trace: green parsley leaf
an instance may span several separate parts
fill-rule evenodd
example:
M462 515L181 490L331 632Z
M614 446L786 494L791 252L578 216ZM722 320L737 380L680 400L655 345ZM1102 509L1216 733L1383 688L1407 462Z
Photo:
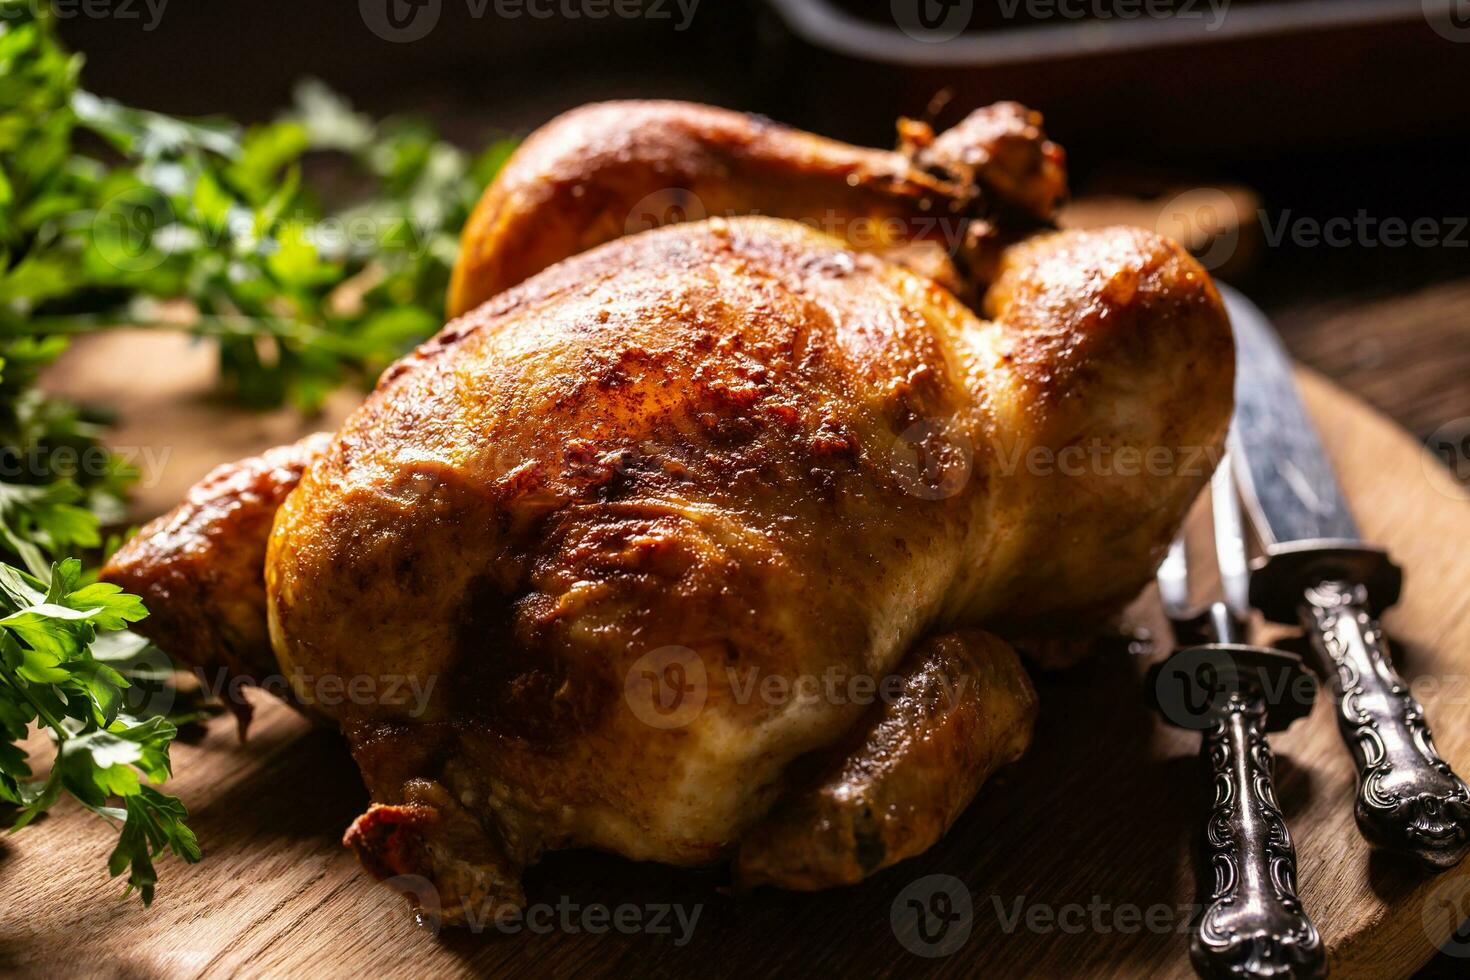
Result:
M165 781L171 773L169 747L178 729L165 717L136 718L121 711L130 681L112 664L92 656L99 636L115 635L148 614L141 601L110 584L82 584L81 562L70 559L53 565L45 581L9 565L0 566L0 652L0 726L6 738L0 745L0 799L19 808L12 830L21 829L58 802L64 793L106 820L122 823L119 841L108 863L113 875L129 871L127 892L136 889L146 905L152 901L157 880L153 860L167 850L186 861L199 860L199 849L181 802L146 785ZM34 782L29 761L19 745L33 722L45 727L56 746L56 756L48 777ZM130 647L136 653L136 643L111 644L111 655Z

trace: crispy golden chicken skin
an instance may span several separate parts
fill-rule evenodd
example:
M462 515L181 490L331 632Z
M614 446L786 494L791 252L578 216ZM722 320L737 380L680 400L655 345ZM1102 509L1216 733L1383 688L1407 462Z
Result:
M259 536L235 548L221 537L139 537L117 554L103 575L162 603L176 603L207 634L224 594L147 592L175 561L218 561L240 580L264 575L272 650L299 694L341 723L375 803L346 836L372 872L429 878L448 922L498 915L523 902L519 873L547 849L588 846L680 865L735 859L738 882L812 888L851 882L933 844L993 770L1024 752L1035 716L1035 694L1007 639L1051 637L1093 629L1144 585L1215 461L1230 413L1234 355L1227 320L1208 275L1174 243L1135 229L1040 234L998 251L975 311L929 278L792 221L747 216L685 223L611 241L548 267L461 317L395 367L304 472L246 462L244 471L272 473L281 504L262 565ZM360 695L324 704L311 687L325 678ZM423 700L382 697L388 689L424 691ZM212 656L215 647L195 641L181 656Z
M459 315L556 262L622 236L675 221L753 214L797 220L842 237L855 247L882 252L939 279L954 292L960 284L939 259L955 251L968 263L987 241L988 219L1029 227L1050 221L1067 191L1062 150L1041 133L1039 115L1015 103L999 103L978 110L937 139L925 124L904 120L900 125L901 147L896 152L857 147L783 126L759 116L680 101L603 102L575 109L548 123L526 140L484 194L466 225L447 303L451 317ZM914 247L925 242L942 246L938 253Z
M275 448L260 456L218 467L188 491L185 501L169 513L146 524L109 565L107 574L146 601L151 615L136 630L187 664L223 671L248 682L258 682L278 671L268 635L263 571L268 535L280 504L297 483L303 471L330 443L331 433L316 433L294 444ZM230 701L243 729L249 718L248 702Z

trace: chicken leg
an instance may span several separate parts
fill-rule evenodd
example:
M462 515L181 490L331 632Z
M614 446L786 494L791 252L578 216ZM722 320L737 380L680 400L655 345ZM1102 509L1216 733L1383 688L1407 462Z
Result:
M860 148L783 126L756 116L686 102L604 102L573 110L546 124L525 142L486 191L466 225L449 295L448 314L457 316L558 261L618 237L679 220L754 214L793 219L844 238L853 247L883 253L959 292L988 270L996 228L1003 225L1014 233L1050 223L1067 190L1062 150L1042 134L1040 115L1012 102L979 109L939 138L923 123L901 120L899 151ZM951 254L965 265L957 273L946 261Z

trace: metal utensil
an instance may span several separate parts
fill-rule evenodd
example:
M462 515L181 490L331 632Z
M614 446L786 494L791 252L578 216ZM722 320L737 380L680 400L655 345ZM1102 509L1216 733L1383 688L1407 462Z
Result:
M1272 756L1267 735L1309 712L1317 685L1297 655L1244 644L1246 557L1239 504L1227 465L1221 467L1212 485L1216 554L1226 598L1201 611L1190 606L1187 546L1181 531L1157 575L1163 603L1179 641L1203 634L1207 642L1179 649L1153 671L1151 689L1155 704L1170 724L1202 732L1202 753L1210 762L1215 792L1206 829L1209 869L1199 882L1204 906L1193 926L1190 949L1192 964L1201 977L1317 977L1323 975L1325 958L1320 936L1296 894L1296 852L1275 797Z
M1250 575L1249 601L1273 621L1300 622L1310 636L1336 698L1339 730L1354 755L1359 779L1355 810L1357 824L1369 842L1413 857L1432 870L1452 867L1470 851L1470 789L1438 755L1422 708L1393 667L1377 615L1399 599L1403 574L1384 551L1364 542L1294 383L1289 359L1264 314L1240 294L1221 285L1238 342L1237 410L1229 442L1244 498L1266 551Z

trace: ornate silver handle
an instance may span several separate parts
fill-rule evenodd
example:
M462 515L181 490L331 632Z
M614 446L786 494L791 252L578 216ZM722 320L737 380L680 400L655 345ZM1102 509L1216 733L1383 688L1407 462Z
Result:
M1260 690L1233 691L1217 720L1204 733L1202 748L1211 762L1215 792L1206 838L1214 884L1191 939L1191 960L1197 972L1206 978L1322 977L1325 959L1320 935L1296 895L1296 854L1273 789L1273 760L1266 734L1266 704Z
M1329 665L1340 733L1353 752L1359 780L1354 816L1362 832L1374 844L1413 856L1432 869L1454 867L1470 849L1470 790L1438 754L1422 708L1392 666L1381 627L1369 612L1367 591L1363 585L1333 580L1308 588L1298 612L1325 667Z

